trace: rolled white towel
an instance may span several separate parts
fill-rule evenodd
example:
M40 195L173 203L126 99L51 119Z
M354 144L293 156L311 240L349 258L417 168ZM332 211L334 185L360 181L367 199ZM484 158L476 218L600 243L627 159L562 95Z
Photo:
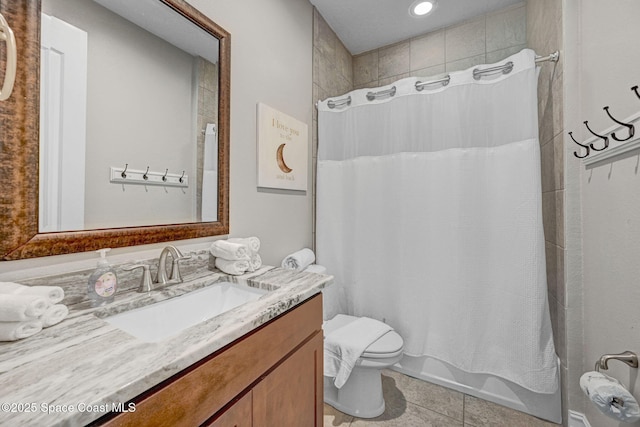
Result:
M252 272L256 271L258 269L262 266L262 261L260 255L256 253L252 256L250 261L249 262L249 267L247 271Z
M250 260L229 260L222 258L216 258L215 262L215 266L219 269L225 273L232 275L240 275L245 273L249 268Z
M294 269L298 271L303 270L315 261L315 256L314 252L310 249L304 248L285 257L281 263L282 268L290 269Z
M36 320L37 317L41 316L50 305L47 299L37 295L0 294L0 321L5 322L17 322L31 320Z
M38 295L47 298L50 304L56 304L64 299L64 291L61 287L55 286L27 286L12 282L0 282L0 294L15 294Z
M55 304L46 309L46 310L39 318L44 328L52 326L59 323L67 317L69 311L66 305L60 304Z
M249 249L245 244L235 243L223 240L219 240L212 243L210 250L211 254L217 258L223 258L223 259L236 261L237 260L249 260L251 255Z
M228 241L233 243L237 243L246 245L252 253L252 254L256 254L260 249L261 243L258 237L253 236L246 238L229 238Z
M32 336L42 330L42 323L38 320L30 320L32 321L14 322L0 322L0 341L14 341Z

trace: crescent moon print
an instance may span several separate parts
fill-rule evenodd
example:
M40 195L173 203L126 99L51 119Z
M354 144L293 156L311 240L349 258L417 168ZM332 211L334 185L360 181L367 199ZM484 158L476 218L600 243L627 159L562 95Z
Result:
M293 169L287 166L283 157L283 152L285 144L283 143L279 147L278 146L276 158L277 156L277 162L278 166L282 172L286 173L290 173Z

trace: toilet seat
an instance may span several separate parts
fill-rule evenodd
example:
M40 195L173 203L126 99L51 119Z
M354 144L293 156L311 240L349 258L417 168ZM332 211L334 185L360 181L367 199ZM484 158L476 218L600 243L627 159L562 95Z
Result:
M403 348L403 340L396 332L392 330L383 335L366 348L360 358L383 359L392 358L402 354ZM330 334L334 331L358 319L358 317L340 314L328 321L324 322L323 329L326 335Z

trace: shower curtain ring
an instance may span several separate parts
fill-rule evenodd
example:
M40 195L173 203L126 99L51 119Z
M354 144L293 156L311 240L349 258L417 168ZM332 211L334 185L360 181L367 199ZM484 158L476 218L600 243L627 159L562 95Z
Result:
M638 87L639 89L638 85L631 87L632 92L633 91L634 91L637 97L640 98L640 93L638 91Z
M165 182L167 181L168 168L167 168L163 177L162 176L162 181Z
M595 136L604 140L604 147L599 149L594 147L593 143L589 146L595 151L602 151L609 147L609 140L607 136L600 135L596 133L589 127L588 122L589 121L585 121L583 122L589 131L591 133Z
M123 179L126 179L127 175L126 172L128 168L128 163L126 163L125 166L124 170L122 171L121 176Z
M148 176L149 166L147 166L147 168L144 174L143 173L143 178L144 180L148 180Z
M607 106L603 107L603 109L607 114L611 120L620 125L624 126L628 128L628 133L629 133L628 137L623 139L619 139L614 132L610 136L615 140L619 142L623 142L633 138L633 137L635 133L635 127L633 124L627 123L622 122L616 119L610 114L609 110L609 106Z
M182 183L183 183L183 178L185 174L185 173L184 169L182 175L179 179L179 182Z
M574 142L575 143L581 147L586 149L586 154L583 156L578 155L578 153L574 151L574 156L581 159L584 158L586 158L590 153L590 149L588 145L585 145L580 143L576 141L572 134L572 132L568 132L569 135Z

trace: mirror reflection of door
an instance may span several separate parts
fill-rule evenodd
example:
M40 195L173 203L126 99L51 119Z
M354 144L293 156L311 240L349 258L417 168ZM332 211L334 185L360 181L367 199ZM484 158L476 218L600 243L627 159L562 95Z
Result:
M218 122L218 40L158 0L141 0L134 2L122 0L43 0L42 46L40 184L40 232L83 230L216 221L218 208L217 126ZM141 182L116 183L111 178L111 168L131 169L184 178L188 185L181 187ZM67 45L54 40L63 33L62 28L70 34L62 37ZM75 45L84 39L84 48ZM76 52L85 49L83 55Z
M40 164L40 178L39 207L40 231L79 230L84 228L85 155L87 78L87 33L59 19L43 14L41 22L41 65Z

